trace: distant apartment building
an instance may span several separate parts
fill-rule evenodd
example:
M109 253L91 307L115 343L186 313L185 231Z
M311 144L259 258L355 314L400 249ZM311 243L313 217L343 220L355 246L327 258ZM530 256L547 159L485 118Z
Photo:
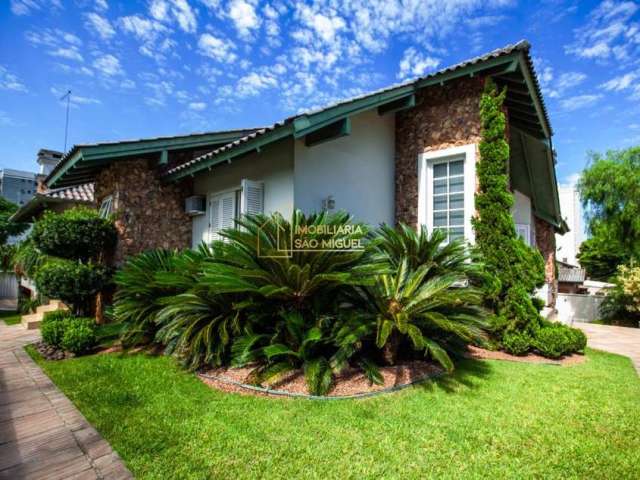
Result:
M562 216L569 227L570 231L562 235L556 234L556 256L559 261L572 265L579 265L576 256L579 251L579 246L583 242L584 238L583 213L579 193L574 186L559 186L559 198Z
M38 181L46 177L62 157L62 153L53 150L41 149L38 153L36 162L39 164L39 173L6 168L0 170L0 195L19 206L26 204L36 193L38 186Z

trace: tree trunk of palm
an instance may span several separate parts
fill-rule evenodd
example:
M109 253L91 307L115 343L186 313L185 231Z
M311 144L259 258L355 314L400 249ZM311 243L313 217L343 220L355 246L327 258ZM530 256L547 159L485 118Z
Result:
M397 331L394 330L389 336L382 350L383 358L386 365L394 365L397 361L398 352L400 344L401 338Z

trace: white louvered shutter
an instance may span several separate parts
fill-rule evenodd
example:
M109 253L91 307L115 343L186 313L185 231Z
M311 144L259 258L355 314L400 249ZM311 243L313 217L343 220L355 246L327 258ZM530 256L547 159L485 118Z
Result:
M235 225L235 192L230 192L221 196L221 229L233 228Z
M218 238L218 232L220 228L220 200L219 196L211 196L209 203L210 214L209 219L209 228L207 229L205 241L207 244Z
M241 180L241 214L259 214L264 212L264 184L261 182L257 182L245 179Z

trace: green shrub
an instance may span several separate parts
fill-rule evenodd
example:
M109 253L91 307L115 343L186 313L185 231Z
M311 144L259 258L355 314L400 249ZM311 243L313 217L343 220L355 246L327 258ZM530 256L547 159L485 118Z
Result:
M502 341L502 345L505 351L513 355L525 355L531 349L532 343L532 337L526 332L512 332L504 334Z
M474 227L477 247L489 273L497 279L497 288L485 289L485 297L489 306L500 319L494 323L496 327L502 328L503 332L497 331L498 336L505 331L527 331L532 334L540 324L539 303L532 299L533 292L544 283L544 262L540 253L527 245L516 234L514 221L510 212L514 201L509 186L509 145L506 140L506 129L507 123L503 108L506 91L498 93L495 84L488 79L480 103L481 132L482 138L479 145L480 159L477 165L478 192L475 196L476 215L472 221Z
M18 275L25 276L29 278L34 278L38 268L46 262L48 258L48 256L42 253L35 245L32 239L28 237L28 239L20 243L17 248L14 258L14 267L15 271Z
M18 311L22 314L27 314L34 313L39 305L40 307L40 301L38 297L33 298L26 296L20 296L18 300Z
M58 310L60 311L47 312L44 317L40 327L41 335L44 342L55 347L60 347L66 326L66 320L70 318L70 313L68 311Z
M42 218L35 223L31 237L37 248L45 254L63 258L85 260L94 259L104 252L114 248L117 238L117 232L112 220L102 218L97 211L81 207L76 207L60 213L50 212L45 213Z
M542 326L536 333L533 342L533 346L544 356L551 358L558 358L562 356L578 352L583 352L587 344L587 340L586 336L581 330L558 323L552 323L544 320Z
M96 339L94 323L96 321L92 318L74 317L63 320L64 330L60 346L65 350L77 354L84 353L91 349L96 343Z
M35 277L35 282L39 292L48 297L62 300L68 305L72 306L75 314L88 311L88 301L108 284L111 279L107 268L99 264L77 262L72 260L52 259L40 267Z

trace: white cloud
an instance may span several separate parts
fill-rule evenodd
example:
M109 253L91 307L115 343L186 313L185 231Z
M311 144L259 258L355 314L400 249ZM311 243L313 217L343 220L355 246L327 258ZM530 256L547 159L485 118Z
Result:
M138 15L133 15L131 16L127 16L120 18L119 22L122 29L127 33L133 34L139 40L147 42L151 42L158 38L159 34L167 32L167 28L159 22L142 17Z
M77 48L73 47L65 48L61 47L54 50L48 51L49 55L56 57L64 58L81 62L85 61L83 57L80 53Z
M153 0L150 4L149 8L149 12L152 17L158 21L165 22L169 20L169 7L168 3L164 0Z
M435 69L440 63L439 59L429 56L419 52L413 47L409 47L404 53L399 65L399 70L397 77L401 79L412 77L422 76L429 70Z
M342 17L338 16L335 12L330 9L314 9L311 7L300 3L297 7L297 15L303 24L315 33L319 38L325 42L332 42L338 32L346 28L346 23ZM329 15L322 14L321 11L325 12Z
M249 97L258 95L263 90L276 87L278 83L275 77L268 73L252 72L238 80L235 92L241 98Z
M91 12L91 13L86 14L86 18L85 27L91 32L97 35L104 40L108 40L113 37L116 33L110 22L104 17L96 13Z
M616 77L600 85L604 90L611 91L619 91L624 90L634 85L634 81L638 78L638 74L634 72L629 72L629 73Z
M563 180L559 186L562 188L574 188L577 184L580 178L581 174L579 172L575 172L566 176Z
M107 0L95 0L95 9L99 11L104 11L108 10L109 6Z
M570 97L563 99L560 103L562 109L568 112L591 106L598 102L602 98L602 94L584 94L586 95L581 95Z
M257 29L260 25L260 20L256 13L254 5L244 0L232 0L229 6L228 16L233 22L238 33L241 38L246 39L250 38L253 30Z
M640 50L640 44L637 33L638 29L638 24L632 20L639 8L635 2L629 1L604 0L590 13L588 22L584 26L574 30L574 41L565 47L565 51L578 57L603 62L613 59L620 61L626 61L635 56Z
M66 46L71 45L78 47L82 45L82 42L80 38L73 34L59 29L52 29L47 28L36 31L27 31L25 34L25 38L34 45L42 45L50 47Z
M20 92L27 92L26 86L19 80L17 76L11 73L4 67L0 64L0 90L8 90Z
M217 37L209 33L204 33L199 37L198 46L199 50L202 55L215 59L223 63L231 63L236 60L237 56L233 51L235 49L235 45L231 42Z
M106 76L110 77L124 74L119 59L113 55L109 54L105 54L95 59L92 66Z
M181 29L186 32L191 33L195 32L197 28L197 23L195 13L191 8L187 0L172 0L173 7L172 5L171 11L178 22Z
M583 83L587 77L584 73L578 72L564 72L552 84L552 88L547 88L549 97L554 98L558 98L564 96L565 93Z
M0 126L15 126L16 124L11 117L9 117L7 113L3 111L0 110Z
M59 0L10 0L10 7L12 14L20 16L25 15L29 15L44 8L48 7L60 9L62 6Z
M206 103L202 102L192 102L188 104L189 109L196 111L202 111L206 109L207 105Z
M81 105L97 105L102 103L99 99L95 98L87 97L76 93L72 93L69 98L71 105L77 107ZM69 91L65 88L55 87L51 87L50 91L62 104L66 105L66 99L61 101L61 97L65 95Z

